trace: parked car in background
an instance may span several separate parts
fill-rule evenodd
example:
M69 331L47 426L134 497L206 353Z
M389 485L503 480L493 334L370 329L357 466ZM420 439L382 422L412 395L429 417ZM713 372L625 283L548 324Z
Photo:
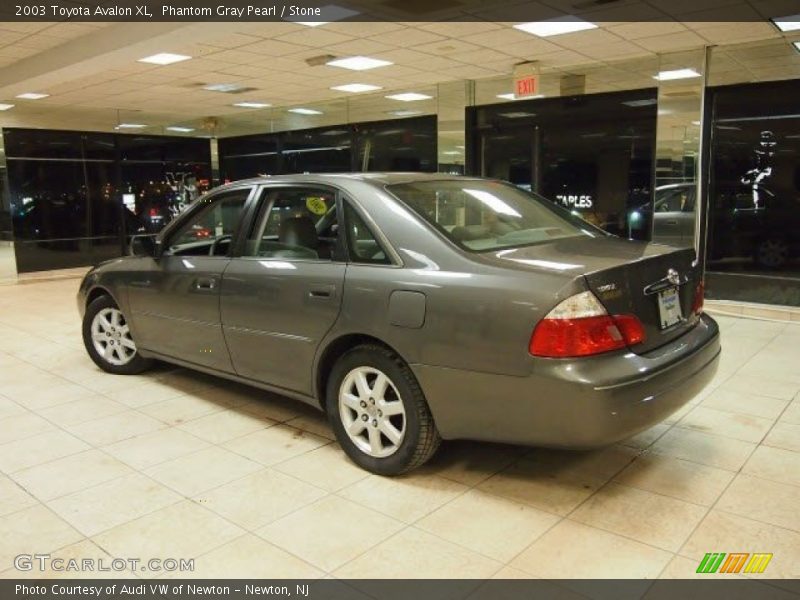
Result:
M642 228L649 227L652 219L652 241L677 247L692 247L694 243L695 219L696 183L676 183L657 187L652 205L649 201L638 206L628 212L629 233L633 233Z
M326 411L339 442L353 461L376 474L398 474L423 464L444 439L462 438L547 446L587 448L613 443L651 427L690 400L714 375L720 351L718 325L703 312L703 280L695 251L615 238L545 199L499 181L445 175L361 173L357 174L284 176L243 181L221 187L198 200L157 236L134 238L132 256L107 262L87 273L78 293L86 350L97 365L112 374L142 373L156 358L292 396Z

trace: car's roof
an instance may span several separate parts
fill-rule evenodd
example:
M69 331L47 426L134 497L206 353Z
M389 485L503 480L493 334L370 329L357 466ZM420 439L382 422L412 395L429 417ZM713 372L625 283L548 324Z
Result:
M452 180L468 180L477 178L457 175L438 173L408 172L353 172L351 173L311 173L284 175L265 176L241 180L229 183L229 186L258 184L269 182L301 183L303 182L332 183L357 180L380 185L387 185L423 181Z

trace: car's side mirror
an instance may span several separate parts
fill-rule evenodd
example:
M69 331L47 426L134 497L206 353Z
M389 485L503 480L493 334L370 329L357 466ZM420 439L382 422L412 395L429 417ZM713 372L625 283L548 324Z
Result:
M157 243L152 235L138 235L131 238L130 249L131 255L140 257L147 256L157 258L160 244Z

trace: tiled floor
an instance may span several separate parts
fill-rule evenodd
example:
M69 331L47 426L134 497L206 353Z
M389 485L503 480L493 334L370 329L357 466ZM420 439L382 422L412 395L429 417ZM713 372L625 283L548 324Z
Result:
M218 379L167 366L135 378L109 376L95 368L83 351L74 299L76 279L0 287L0 569L3 577L17 577L12 558L20 553L47 553L66 558L195 558L195 577L606 577L691 577L705 552L774 552L765 577L800 578L800 324L721 317L724 351L719 374L709 387L676 415L626 443L595 452L577 453L463 442L446 443L431 464L403 478L389 479L370 476L345 460L323 418L303 405Z

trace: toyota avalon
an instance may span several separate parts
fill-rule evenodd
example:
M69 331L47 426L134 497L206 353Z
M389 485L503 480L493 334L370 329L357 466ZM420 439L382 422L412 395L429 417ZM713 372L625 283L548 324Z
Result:
M543 198L498 181L444 174L359 174L282 176L242 181L220 187L195 202L156 237L135 237L131 255L104 263L86 274L78 295L85 347L98 367L115 374L141 373L155 360L166 361L294 397L326 412L340 444L355 463L377 474L394 475L419 466L432 456L442 439L472 439L569 448L597 447L627 438L661 421L691 399L713 377L721 351L717 323L703 312L703 274L694 251L613 237Z

